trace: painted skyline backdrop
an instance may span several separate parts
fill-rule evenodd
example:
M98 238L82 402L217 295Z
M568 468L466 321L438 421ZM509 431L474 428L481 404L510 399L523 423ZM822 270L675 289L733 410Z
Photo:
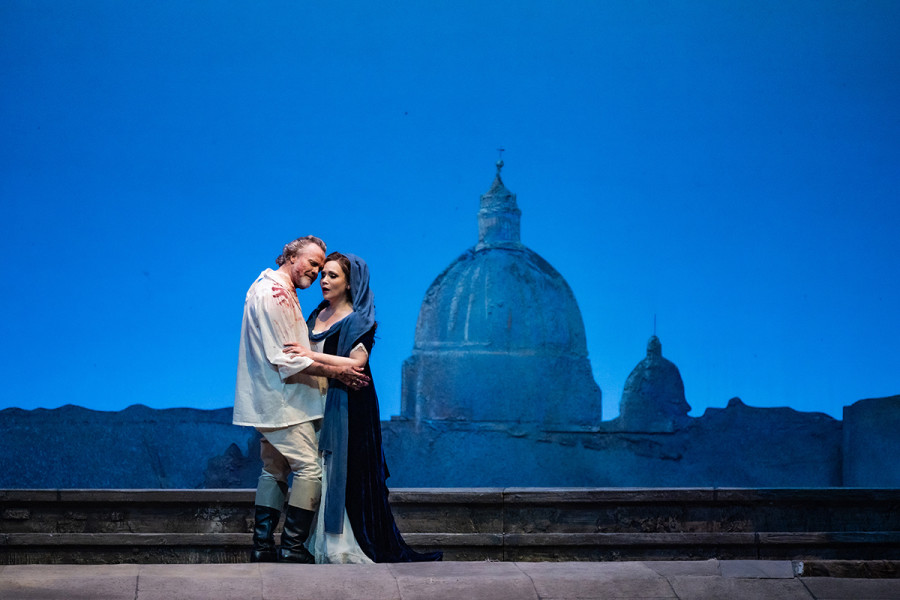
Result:
M786 406L841 417L841 408L863 398L900 394L898 243L900 167L900 4L893 2L598 2L592 1L442 2L159 2L9 0L0 4L0 195L2 201L0 407L51 408L70 403L108 411L129 406L219 408L231 405L242 305L247 288L290 239L312 233L369 261L380 326L372 361L384 419L399 412L401 362L410 355L419 306L433 278L477 240L477 203L494 178L497 148L505 148L503 182L519 197L523 242L551 263L569 282L582 310L593 373L604 394L604 419L614 418L625 377L642 358L655 321L665 356L678 364L695 417L737 395L751 406ZM321 299L317 285L300 296L306 313Z

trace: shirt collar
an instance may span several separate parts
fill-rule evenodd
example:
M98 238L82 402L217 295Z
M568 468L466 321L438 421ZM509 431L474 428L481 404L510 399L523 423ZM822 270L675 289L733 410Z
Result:
M270 270L269 276L288 290L293 290L294 288L293 282L291 281L290 276L284 273L279 270Z

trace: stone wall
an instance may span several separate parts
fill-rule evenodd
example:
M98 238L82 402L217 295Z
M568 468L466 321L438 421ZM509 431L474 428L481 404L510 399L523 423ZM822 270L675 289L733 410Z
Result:
M895 460L900 454L900 395L884 398L862 400L843 409L843 463L844 481L842 485L860 487L900 487L900 461Z
M7 409L0 412L0 488L164 488L255 487L260 467L257 433L251 428L232 426L232 408L213 410L177 409L155 410L139 404L117 412L96 411L68 405L57 409L39 409L33 410Z
M392 474L390 487L479 487L483 486L656 487L730 486L735 487L900 487L900 469L892 458L900 453L900 395L888 398L861 401L845 409L845 423L820 413L805 413L786 408L753 408L734 398L725 409L709 409L699 418L689 418L684 426L668 432L631 432L618 419L593 426L574 426L539 429L516 423L414 421L397 418L382 423L385 454ZM0 488L254 488L260 470L258 436L251 428L231 426L231 408L208 411L192 409L155 410L138 405L119 412L103 412L70 406L52 410L0 410Z
M391 485L403 487L548 486L612 486L679 487L702 486L765 487L797 486L824 487L841 486L841 422L821 413L803 413L787 408L751 408L734 398L725 409L711 409L674 432L648 433L621 430L615 420L591 429L548 430L540 431L510 423L425 423L399 420L382 423L385 454L392 473Z

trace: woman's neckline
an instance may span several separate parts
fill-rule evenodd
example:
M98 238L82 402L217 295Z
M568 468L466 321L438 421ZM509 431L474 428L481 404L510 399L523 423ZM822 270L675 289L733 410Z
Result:
M346 314L341 318L331 323L324 328L320 330L314 329L312 331L313 334L319 334L329 330L339 323L346 319L353 312L351 309L350 313ZM316 320L318 324L318 314Z

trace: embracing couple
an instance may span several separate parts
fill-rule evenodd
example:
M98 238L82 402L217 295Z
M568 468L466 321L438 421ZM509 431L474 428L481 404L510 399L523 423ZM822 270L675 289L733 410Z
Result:
M388 499L387 470L382 451L379 406L368 363L377 326L367 264L357 256L335 252L327 255L324 241L311 235L289 242L276 260L277 270L265 269L251 286L245 300L239 355L233 423L257 428L261 435L260 450L263 466L256 493L251 562L340 563L404 562L441 560L442 553L421 554L408 547L395 524ZM309 288L321 273L322 302L305 321L295 291ZM283 512L285 517L280 547L276 549L274 533Z

